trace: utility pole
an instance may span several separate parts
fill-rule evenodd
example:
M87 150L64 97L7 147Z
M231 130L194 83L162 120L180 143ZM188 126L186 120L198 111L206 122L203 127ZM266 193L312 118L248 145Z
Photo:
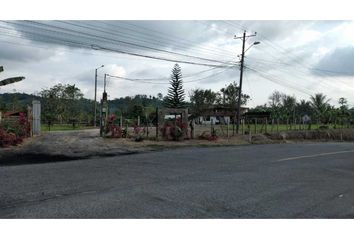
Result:
M100 136L103 137L101 136L105 137L105 133L107 126L105 125L107 125L108 107L108 96L106 92L106 78L108 74L104 74L104 91L102 96L101 105L101 111L100 128Z
M95 69L95 85L94 100L94 127L96 127L97 111L97 69Z
M94 101L94 127L96 127L97 115L97 70L100 68L104 67L104 65L99 66L101 67L95 69L95 86Z
M241 103L242 85L243 76L244 60L244 55L245 53L249 48L245 51L245 46L246 38L252 37L256 36L256 32L255 34L246 36L246 32L245 30L242 37L233 37L236 39L242 39L242 49L240 71L240 79L238 91L237 113L237 121L236 132L238 135L240 126L241 107ZM255 42L254 44L249 47L251 47L256 44L259 44L259 42Z

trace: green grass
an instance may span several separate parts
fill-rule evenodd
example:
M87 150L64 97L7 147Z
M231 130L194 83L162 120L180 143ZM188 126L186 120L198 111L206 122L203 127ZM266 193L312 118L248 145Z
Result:
M72 124L55 124L50 126L50 131L67 131L78 130L89 129L94 128L91 126L76 125L75 129L74 127L73 129ZM49 131L48 125L44 124L41 124L41 130L42 132L46 132Z
M256 124L245 124L243 129L243 127L241 124L240 128L241 133L243 131L242 130L246 131L251 130L251 133L255 133L257 130L257 133L263 133L268 132L268 133L280 131L289 131L310 130L318 130L320 126L328 126L330 130L331 129L348 129L347 125L341 125L337 124L336 126L333 124L326 125L324 124L311 124L311 128L309 130L309 126L308 124L299 126L299 124L295 125L293 124L290 128L290 125L283 124L279 124L278 127L275 123L273 126L270 124L267 125L267 132L265 129L265 125L259 124L257 124L257 129L255 125ZM217 130L219 134L222 132L226 134L227 126L223 125L214 125L215 129ZM233 130L233 126L229 124L229 134L231 134ZM210 131L210 126L209 129L206 126L205 129ZM349 128L354 128L353 124ZM236 130L236 125L235 128ZM222 131L221 130L222 127Z
M328 129L348 129L348 125L342 125L326 124L328 125L322 124L311 124L311 126L309 129L309 125L302 125L296 124L298 125L293 125L279 124L279 126L275 125L268 124L267 127L267 132L287 131L311 130L317 130L322 126L328 126ZM255 133L256 129L255 124L251 124L249 125L245 125L245 131L248 131L248 126L251 130L251 133ZM265 131L265 125L259 124L257 124L257 133L264 133ZM353 126L349 126L349 128L353 128ZM242 126L241 129L242 131Z

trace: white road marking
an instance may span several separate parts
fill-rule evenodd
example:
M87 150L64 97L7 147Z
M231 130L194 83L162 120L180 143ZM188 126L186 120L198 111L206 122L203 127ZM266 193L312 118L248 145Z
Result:
M347 151L342 151L332 152L322 153L310 155L306 155L293 157L285 158L278 160L275 161L278 162L293 160L307 158L317 157L321 156L334 155L338 154L349 153L354 152L354 150L345 150Z

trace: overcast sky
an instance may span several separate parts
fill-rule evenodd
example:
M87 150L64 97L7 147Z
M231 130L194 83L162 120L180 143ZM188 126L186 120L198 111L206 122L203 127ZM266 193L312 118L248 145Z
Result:
M187 93L196 88L211 89L215 91L234 81L239 82L239 67L217 68L211 67L227 62L237 62L241 49L241 40L234 39L234 35L241 36L243 30L247 30L247 35L257 33L256 37L248 38L246 48L256 41L262 42L246 51L243 91L251 96L250 107L266 103L269 95L275 90L296 96L297 100L308 99L311 94L322 92L332 99L331 104L337 104L338 98L345 97L354 107L354 21L348 21L92 21L66 22L44 21L39 23L18 21L18 22L0 22L0 65L4 66L5 71L0 74L0 79L15 76L26 76L24 81L0 88L0 93L13 92L37 93L58 83L76 84L83 92L86 98L94 98L94 69L103 64L106 66L98 70L98 95L102 95L103 73L134 79L152 79L143 81L131 81L113 78L108 78L108 85L107 89L110 99L138 94L154 95L167 93L169 74L176 61L199 63L203 65L180 63L185 82L184 87ZM171 61L166 61L129 55L105 50L103 49L117 50L142 55L163 58Z

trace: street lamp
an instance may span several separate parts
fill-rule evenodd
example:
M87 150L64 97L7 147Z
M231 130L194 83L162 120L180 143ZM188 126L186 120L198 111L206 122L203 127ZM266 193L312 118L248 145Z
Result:
M245 54L252 46L260 44L262 42L257 41L255 42L248 47L244 52Z
M96 127L97 113L97 99L96 101L97 97L97 70L104 67L104 65L101 65L101 66L95 69L95 87L94 102L94 127Z

